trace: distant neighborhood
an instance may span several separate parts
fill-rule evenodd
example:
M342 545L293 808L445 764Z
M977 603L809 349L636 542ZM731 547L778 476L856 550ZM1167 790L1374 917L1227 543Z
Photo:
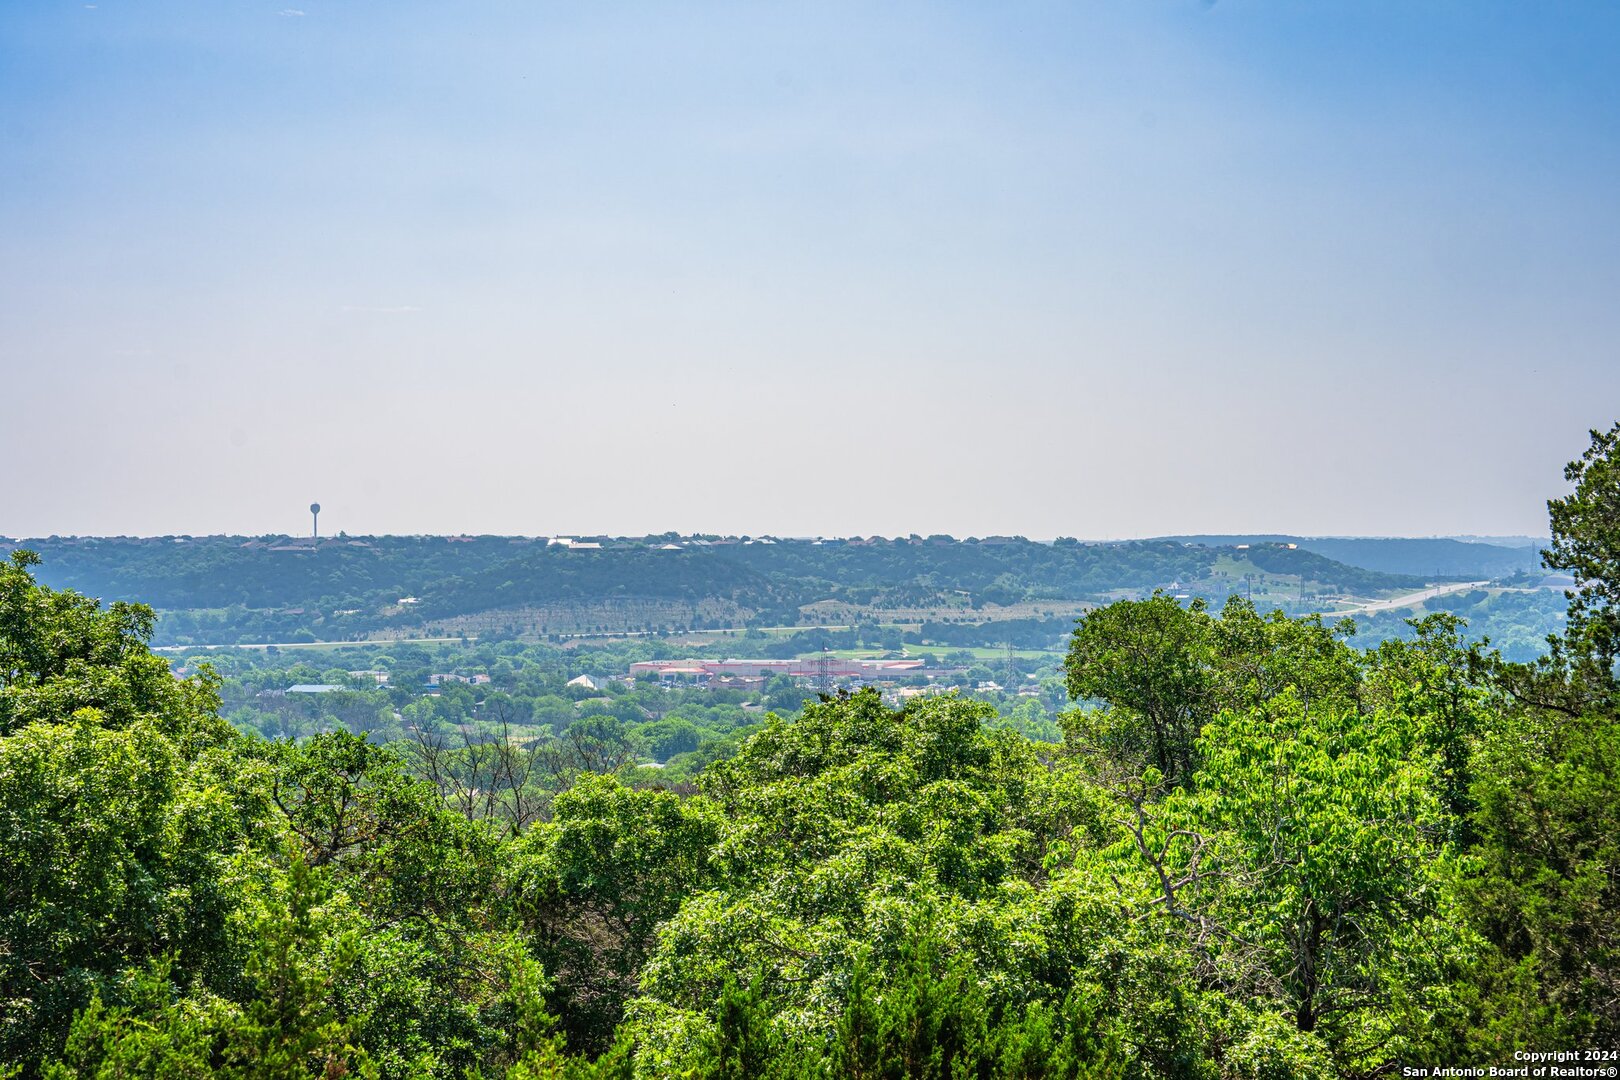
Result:
M630 664L629 674L634 680L653 679L661 683L699 686L724 685L729 688L748 689L762 686L766 679L775 676L826 683L835 682L852 686L894 683L906 677L923 674L925 663L922 659L853 659L823 656L797 659L652 660Z

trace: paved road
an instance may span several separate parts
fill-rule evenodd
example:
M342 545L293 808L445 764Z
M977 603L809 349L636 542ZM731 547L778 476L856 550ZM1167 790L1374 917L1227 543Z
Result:
M306 642L204 644L156 646L152 650L176 652L198 650L243 649L269 649L354 648L368 646L384 646L400 644L422 644L455 643L464 639L460 636L409 638L382 638L353 641L328 641ZM562 640L590 640L658 636L661 631L615 631L613 632L569 634L556 635ZM767 631L842 630L855 629L852 625L806 624L801 626L783 626L758 628ZM719 630L699 630L678 632L669 636L717 635L726 629L741 635L746 628L736 627ZM466 640L477 641L477 634L466 635Z
M401 644L426 644L459 642L464 639L458 636L444 637L383 639L352 641L328 641L285 643L256 643L177 645L152 647L153 652L234 649L309 649L354 648L369 646L385 646ZM470 635L467 640L476 640L476 635Z

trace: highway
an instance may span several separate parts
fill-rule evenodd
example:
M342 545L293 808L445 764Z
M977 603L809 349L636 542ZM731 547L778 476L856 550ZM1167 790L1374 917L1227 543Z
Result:
M1388 599L1372 601L1330 611L1322 611L1323 615L1345 615L1366 614L1409 607L1442 596L1487 586L1489 581L1473 581L1431 586L1420 591Z

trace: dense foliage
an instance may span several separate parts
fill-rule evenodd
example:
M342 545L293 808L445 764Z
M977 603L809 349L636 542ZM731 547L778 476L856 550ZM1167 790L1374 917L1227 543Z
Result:
M1101 607L1071 639L1061 742L1031 741L970 697L923 697L891 709L872 690L812 700L794 720L774 715L680 779L637 767L611 706L547 739L435 741L424 714L415 737L387 745L344 728L282 741L239 732L220 717L219 677L204 668L181 680L146 649L152 612L45 588L21 552L0 567L0 1069L31 1078L116 1077L1372 1077L1410 1066L1511 1064L1514 1051L1601 1049L1620 1042L1620 706L1612 645L1620 589L1614 431L1572 469L1573 495L1554 503L1552 562L1578 575L1568 631L1539 662L1518 666L1463 638L1457 619L1432 615L1405 640L1357 650L1345 628L1229 600L1219 611L1158 596Z

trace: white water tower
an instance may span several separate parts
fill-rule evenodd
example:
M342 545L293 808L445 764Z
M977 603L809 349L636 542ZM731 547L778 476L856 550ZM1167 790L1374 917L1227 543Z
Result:
M312 503L309 508L312 515L312 540L318 541L318 516L321 508L319 503Z

